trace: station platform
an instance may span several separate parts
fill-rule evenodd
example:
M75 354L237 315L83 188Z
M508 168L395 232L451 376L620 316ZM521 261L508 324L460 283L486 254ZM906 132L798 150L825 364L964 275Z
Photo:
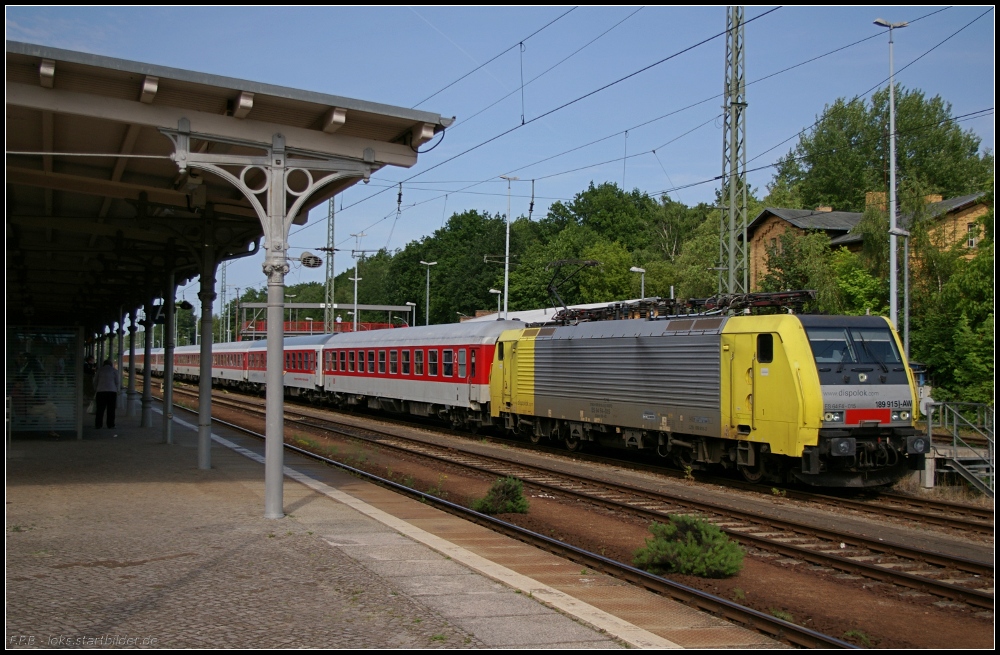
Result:
M198 470L195 419L177 415L173 446L162 443L159 412L154 414L154 428L138 429L138 417L120 418L116 430L84 428L84 439L46 437L15 439L7 443L6 514L6 647L299 648L766 648L780 646L766 637L599 574L581 570L579 566L297 454L285 453L284 519L264 519L263 443L221 428L213 429L212 469Z

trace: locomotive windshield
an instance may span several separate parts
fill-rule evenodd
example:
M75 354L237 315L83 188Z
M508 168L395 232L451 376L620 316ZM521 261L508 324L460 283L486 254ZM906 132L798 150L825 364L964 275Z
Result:
M809 327L807 332L816 362L820 364L875 364L881 367L901 364L902 360L891 333L888 328L883 329L866 327Z

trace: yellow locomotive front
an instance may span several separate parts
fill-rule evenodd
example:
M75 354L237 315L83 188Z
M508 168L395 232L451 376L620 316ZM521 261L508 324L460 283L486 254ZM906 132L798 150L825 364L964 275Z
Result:
M783 477L819 486L862 487L890 484L912 470L922 468L927 439L914 430L915 387L896 334L882 316L773 316L735 317L728 322L722 338L723 410L725 437L737 439L737 466L748 480L776 479L779 467L785 473Z

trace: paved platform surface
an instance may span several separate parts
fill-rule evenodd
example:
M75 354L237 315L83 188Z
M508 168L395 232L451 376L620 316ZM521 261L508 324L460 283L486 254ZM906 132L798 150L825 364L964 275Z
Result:
M216 428L211 470L198 470L195 427L181 418L174 429L175 445L161 444L159 413L154 415L154 428L140 429L136 418L120 418L117 430L85 429L83 440L42 437L11 441L7 453L6 558L6 638L8 647L298 648L588 648L767 647L776 645L764 637L610 579L339 471L293 454L285 454L284 520L263 519L262 443Z

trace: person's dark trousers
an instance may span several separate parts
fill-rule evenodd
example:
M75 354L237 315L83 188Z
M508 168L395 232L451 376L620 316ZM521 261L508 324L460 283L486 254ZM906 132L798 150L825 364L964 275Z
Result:
M99 429L102 427L105 411L107 412L107 424L109 428L115 428L115 413L117 397L117 393L112 391L110 392L100 392L96 393L96 407L95 428Z

